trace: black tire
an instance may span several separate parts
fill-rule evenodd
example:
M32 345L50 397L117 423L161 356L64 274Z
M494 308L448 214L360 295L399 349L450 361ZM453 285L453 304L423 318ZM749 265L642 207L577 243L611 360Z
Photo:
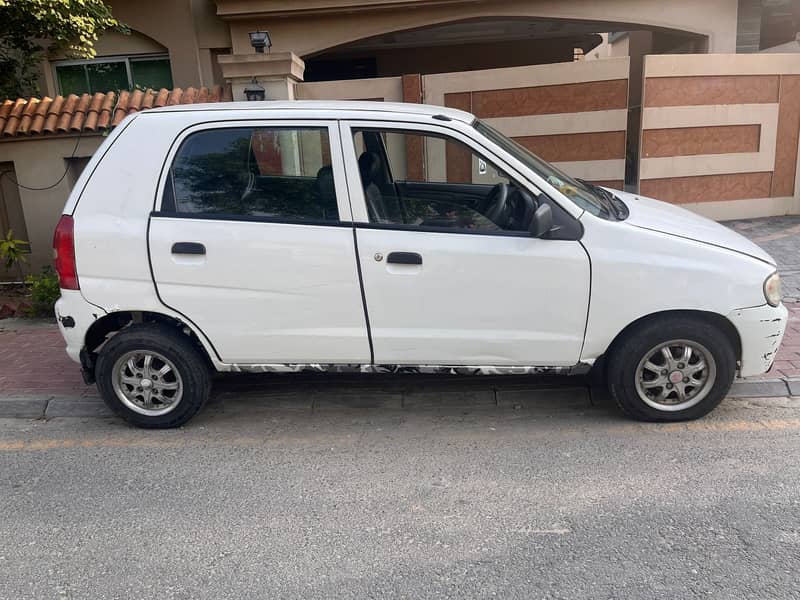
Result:
M719 404L729 391L736 371L737 361L733 341L713 323L699 317L679 316L665 316L644 322L632 329L616 342L608 357L607 382L610 393L624 414L631 418L643 421L666 422L692 420L705 416ZM637 389L637 373L640 363L651 350L673 340L685 340L702 346L709 352L715 364L716 374L712 383L709 375L708 392L695 404L679 411L656 408L644 400Z
M196 415L208 399L211 389L211 374L208 362L189 337L177 330L155 324L134 324L122 330L111 338L101 350L96 365L95 373L98 388L106 404L116 413L133 425L144 428L171 428L183 425ZM137 412L124 403L115 390L113 381L115 364L120 358L133 351L153 351L171 361L180 376L182 387L181 397L167 413L155 416Z

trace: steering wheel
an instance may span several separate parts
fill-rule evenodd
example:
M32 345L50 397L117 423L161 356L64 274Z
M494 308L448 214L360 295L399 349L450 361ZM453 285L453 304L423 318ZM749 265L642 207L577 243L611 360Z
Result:
M481 203L480 212L491 221L502 228L507 219L507 204L509 193L509 186L504 183L497 183L490 191L485 200Z

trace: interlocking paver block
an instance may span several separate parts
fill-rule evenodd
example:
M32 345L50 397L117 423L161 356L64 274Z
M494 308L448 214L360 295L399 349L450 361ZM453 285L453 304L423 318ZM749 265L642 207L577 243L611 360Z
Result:
M81 393L89 388L83 383L78 366L68 358L64 350L64 342L54 322L46 325L36 321L21 321L11 326L19 328L14 330L5 330L9 325L5 321L0 323L0 348L4 349L0 363L0 396L36 392L76 392Z

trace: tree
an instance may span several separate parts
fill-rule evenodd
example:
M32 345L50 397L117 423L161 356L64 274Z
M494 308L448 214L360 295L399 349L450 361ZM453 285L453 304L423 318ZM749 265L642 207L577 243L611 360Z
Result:
M95 56L94 44L102 32L112 29L128 33L128 29L113 17L110 8L101 0L0 0L0 98L19 97L37 93L38 67L46 51L60 51L72 58L91 58Z

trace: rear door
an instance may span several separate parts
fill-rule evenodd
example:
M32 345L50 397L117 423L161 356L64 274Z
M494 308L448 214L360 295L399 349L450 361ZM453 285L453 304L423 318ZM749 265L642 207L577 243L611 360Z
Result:
M150 258L158 294L164 303L193 321L208 337L223 362L244 365L302 363L370 363L370 351L355 255L350 208L345 180L338 129L334 121L237 121L205 124L186 130L175 143L165 167L149 229Z

